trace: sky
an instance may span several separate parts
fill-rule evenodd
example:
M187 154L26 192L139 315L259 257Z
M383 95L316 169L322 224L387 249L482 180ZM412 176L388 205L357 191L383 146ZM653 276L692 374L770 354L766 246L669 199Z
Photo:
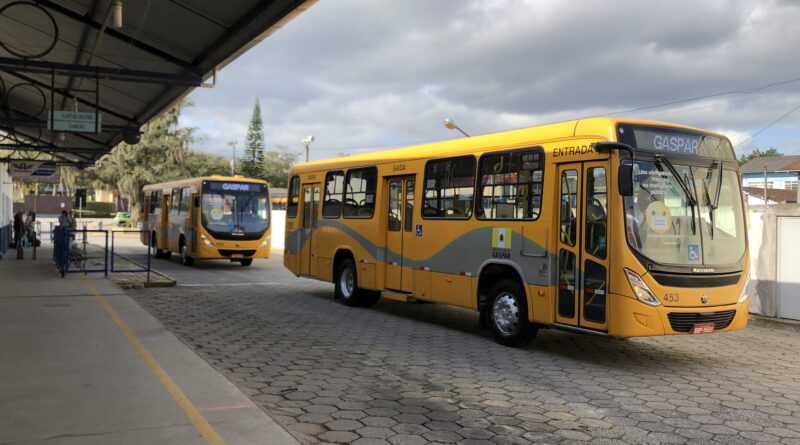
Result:
M600 0L322 0L219 72L215 89L199 88L189 95L195 106L185 110L180 123L197 128L197 149L230 156L229 142L235 140L240 155L256 97L261 103L267 151L281 146L302 154L304 136L315 135L310 151L312 160L454 138L462 135L443 126L443 119L449 118L470 135L494 132L600 115L660 120L695 126L727 134L740 154L773 147L786 154L800 153L800 1L786 0Z

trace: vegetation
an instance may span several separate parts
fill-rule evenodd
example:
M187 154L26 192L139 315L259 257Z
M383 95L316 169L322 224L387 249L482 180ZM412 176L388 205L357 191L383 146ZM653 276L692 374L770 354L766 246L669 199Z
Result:
M244 155L241 164L241 171L244 176L254 178L259 178L263 177L264 169L264 141L263 126L259 101L256 98L250 123L247 132L244 150Z
M773 147L772 147L764 151L759 150L761 149L756 148L751 152L746 155L741 156L739 160L739 165L743 165L753 159L762 157L766 157L783 156L783 154Z

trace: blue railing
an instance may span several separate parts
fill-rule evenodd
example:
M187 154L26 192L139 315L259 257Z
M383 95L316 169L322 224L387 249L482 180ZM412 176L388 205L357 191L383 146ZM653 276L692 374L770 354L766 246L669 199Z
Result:
M151 261L153 250L153 244L152 234L146 230L111 230L111 263L110 272L146 272L148 282L150 281ZM115 233L138 233L140 236L145 233L149 234L150 239L147 245L146 266L141 266L140 268L120 269L115 268ZM138 264L130 260L127 261L131 263Z
M96 273L103 272L105 276L108 276L108 230L66 229L56 227L53 233L54 245L54 259L59 267L62 278L67 273ZM86 267L86 262L90 259L86 254L86 238L89 233L102 233L104 238L103 255L103 268L90 269ZM83 234L84 249L79 248L74 234Z

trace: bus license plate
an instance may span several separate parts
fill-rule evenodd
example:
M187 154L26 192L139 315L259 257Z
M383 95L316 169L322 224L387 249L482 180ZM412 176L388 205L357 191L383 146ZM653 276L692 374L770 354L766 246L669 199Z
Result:
M693 329L693 334L708 334L713 333L715 325L714 323L708 323L704 324L694 324Z
M232 253L231 256L231 258L243 258L244 256L243 254L239 253ZM712 326L713 328L713 325Z

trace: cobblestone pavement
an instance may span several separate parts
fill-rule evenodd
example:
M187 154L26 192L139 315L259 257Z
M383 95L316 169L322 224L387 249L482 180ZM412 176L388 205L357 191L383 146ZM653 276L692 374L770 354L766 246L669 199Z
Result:
M332 299L332 284L290 278L261 284L133 290L131 294L174 333L246 391L293 434L309 443L403 444L442 443L486 444L545 443L766 443L800 444L800 332L760 326L729 334L617 340L542 329L533 344L523 349L503 348L477 327L477 317L470 312L438 305L381 301L372 309L347 308Z

